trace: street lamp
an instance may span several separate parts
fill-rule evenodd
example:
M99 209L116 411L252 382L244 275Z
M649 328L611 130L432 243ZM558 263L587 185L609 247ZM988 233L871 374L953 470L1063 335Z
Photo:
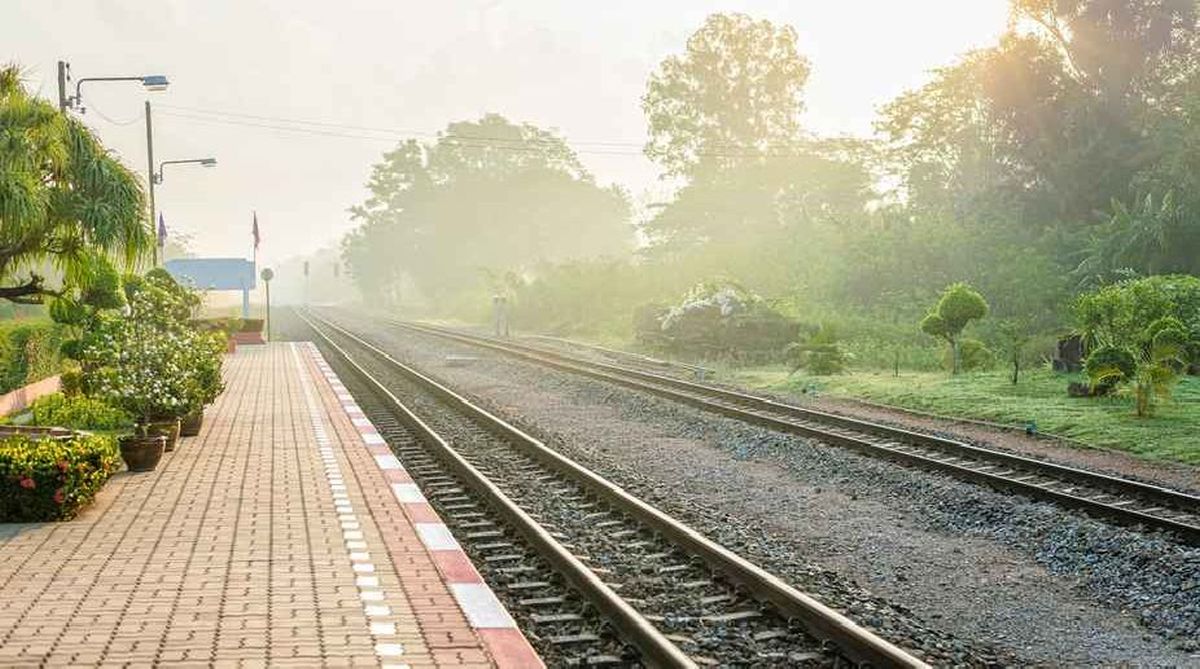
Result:
M159 185L163 184L163 170L166 165L181 164L198 164L206 168L216 167L217 162L215 158L211 157L207 158L163 161L159 164L159 168L157 172L152 175L152 183Z
M75 95L72 99L67 96L67 83L70 78L70 64L65 61L58 61L58 87L60 108L64 113L69 109L74 109L82 113L83 109L80 94L80 89L83 83L91 81L139 81L148 91L164 91L169 83L166 75L151 75L116 77L95 77L79 79L76 83ZM151 230L155 230L155 199L154 186L155 180L151 107L149 100L145 100L145 120L147 140L148 174L149 225ZM153 265L158 266L158 247L156 243L153 247Z
M64 111L68 109L73 109L81 113L84 111L81 98L81 87L83 83L97 81L136 81L141 83L146 90L156 92L166 90L169 84L167 77L159 74L151 75L108 77L90 77L76 80L75 95L70 97L67 94L67 84L70 79L70 64L64 61L58 61L58 82L60 109Z

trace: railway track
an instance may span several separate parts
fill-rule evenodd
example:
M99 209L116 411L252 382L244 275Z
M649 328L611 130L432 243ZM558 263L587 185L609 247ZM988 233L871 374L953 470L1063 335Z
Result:
M1048 501L1126 525L1163 530L1192 545L1200 545L1200 497L1164 487L1021 456L941 437L789 404L725 388L622 365L585 359L540 347L428 325L388 320L393 327L491 350L558 369L650 393L764 427L811 438L872 456L939 472L999 489Z
M738 666L838 666L844 664L910 667L927 666L918 659L560 454L349 331L312 313L300 316L316 334L314 338L434 506L547 660L555 665Z

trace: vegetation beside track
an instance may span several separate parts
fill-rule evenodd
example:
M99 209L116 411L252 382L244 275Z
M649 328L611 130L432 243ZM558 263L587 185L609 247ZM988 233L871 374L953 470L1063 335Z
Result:
M1148 458L1200 464L1200 377L1183 378L1171 402L1163 404L1153 418L1138 418L1131 411L1129 398L1071 398L1064 393L1068 381L1082 381L1082 375L1059 374L1043 368L1027 371L1017 385L1011 383L1006 371L980 372L951 376L941 372L915 372L902 370L898 376L890 370L859 370L848 374L829 376L789 375L781 365L722 370L723 378L748 387L798 395L812 389L825 394L866 400L941 415L1023 425L1033 421L1040 431L1064 436L1091 445L1118 449Z

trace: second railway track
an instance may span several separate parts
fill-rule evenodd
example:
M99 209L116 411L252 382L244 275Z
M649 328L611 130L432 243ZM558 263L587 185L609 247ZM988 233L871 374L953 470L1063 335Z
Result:
M337 365L355 377L355 383L374 399L364 405L389 440L490 581L526 625L540 651L564 664L644 664L652 666L796 666L836 666L847 662L877 666L923 666L922 660L890 643L551 449L348 331L310 314L321 347L338 357ZM554 581L565 581L570 587L556 589ZM453 442L438 434L454 433Z
M499 352L564 371L636 389L768 428L812 438L872 456L945 473L966 480L1052 502L1124 524L1168 531L1189 544L1200 545L1200 497L1160 486L976 446L951 439L788 404L750 394L621 365L585 359L540 347L439 327L389 320L391 326Z

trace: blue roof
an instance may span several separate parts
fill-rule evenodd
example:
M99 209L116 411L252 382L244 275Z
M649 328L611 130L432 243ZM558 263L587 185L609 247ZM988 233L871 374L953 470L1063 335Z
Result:
M201 290L245 290L254 289L256 285L255 263L241 258L180 258L164 262L164 268L177 280Z

